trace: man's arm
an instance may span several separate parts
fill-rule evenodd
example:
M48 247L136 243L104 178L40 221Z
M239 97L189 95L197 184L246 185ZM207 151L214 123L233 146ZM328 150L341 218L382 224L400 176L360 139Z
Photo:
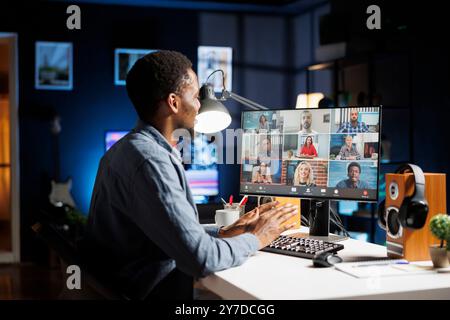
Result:
M220 236L219 235L219 229L221 228L215 225L203 225L204 230L211 236L216 237Z
M232 238L222 239L210 236L198 222L192 204L187 200L185 192L182 188L174 166L170 163L162 161L155 163L146 160L135 175L131 193L133 197L128 213L130 217L143 232L159 247L169 256L175 260L178 268L188 274L195 276L202 276L213 272L242 264L245 259L259 249L259 239L252 234L246 233Z

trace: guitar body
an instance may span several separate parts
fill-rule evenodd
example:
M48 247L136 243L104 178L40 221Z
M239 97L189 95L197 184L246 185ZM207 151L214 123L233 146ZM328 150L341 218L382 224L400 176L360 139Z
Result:
M51 191L49 195L49 199L50 203L57 207L62 207L63 205L67 205L75 208L76 206L75 202L70 192L72 187L72 179L69 178L67 182L55 182L53 179L51 182Z

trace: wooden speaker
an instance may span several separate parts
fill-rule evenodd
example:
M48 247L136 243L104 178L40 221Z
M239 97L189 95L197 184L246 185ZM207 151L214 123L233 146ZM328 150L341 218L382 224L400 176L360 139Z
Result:
M385 218L392 221L386 221L387 239L387 249L388 257L393 258L401 258L410 261L417 261L430 260L429 250L429 246L433 244L438 244L439 240L432 235L429 229L429 220L435 215L441 213L446 213L446 174L425 173L425 197L428 203L429 209L425 225L420 229L409 229L395 223L394 219L405 198L413 195L415 186L414 177L412 173L405 173L403 174L386 174L386 189L385 212Z

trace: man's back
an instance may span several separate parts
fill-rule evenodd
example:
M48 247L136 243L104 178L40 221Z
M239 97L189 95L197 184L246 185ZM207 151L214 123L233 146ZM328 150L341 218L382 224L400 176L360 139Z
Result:
M133 298L144 298L164 279L174 279L173 273L178 269L191 276L199 276L241 264L249 255L257 250L259 245L258 239L254 235L247 233L232 238L217 239L218 228L206 230L198 223L197 212L177 151L172 148L161 134L153 127L140 123L138 127L114 145L101 160L92 196L85 245L88 263L91 268L95 266L97 273L107 274L120 291Z
M132 195L134 176L139 173L139 169L144 161L158 161L158 157L164 156L162 148L150 137L138 131L130 133L114 145L103 157L100 164L92 197L87 232L86 242L89 259L97 269L103 270L116 284L119 290L127 294L140 298L146 296L157 283L159 279L170 273L175 267L175 262L147 237L130 216L133 212Z

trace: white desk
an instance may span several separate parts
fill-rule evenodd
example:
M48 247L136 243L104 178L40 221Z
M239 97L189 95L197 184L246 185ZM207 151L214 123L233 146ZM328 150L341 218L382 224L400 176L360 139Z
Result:
M404 276L360 279L331 268L313 268L312 260L258 251L241 266L218 272L201 279L200 283L208 289L225 299L262 299L266 300L335 299L450 299L450 273L420 274ZM338 253L343 258L367 256L386 257L386 247L350 239L340 242L346 247ZM422 262L421 264L431 265L431 262ZM301 232L308 232L302 226ZM295 230L285 234L300 232Z

